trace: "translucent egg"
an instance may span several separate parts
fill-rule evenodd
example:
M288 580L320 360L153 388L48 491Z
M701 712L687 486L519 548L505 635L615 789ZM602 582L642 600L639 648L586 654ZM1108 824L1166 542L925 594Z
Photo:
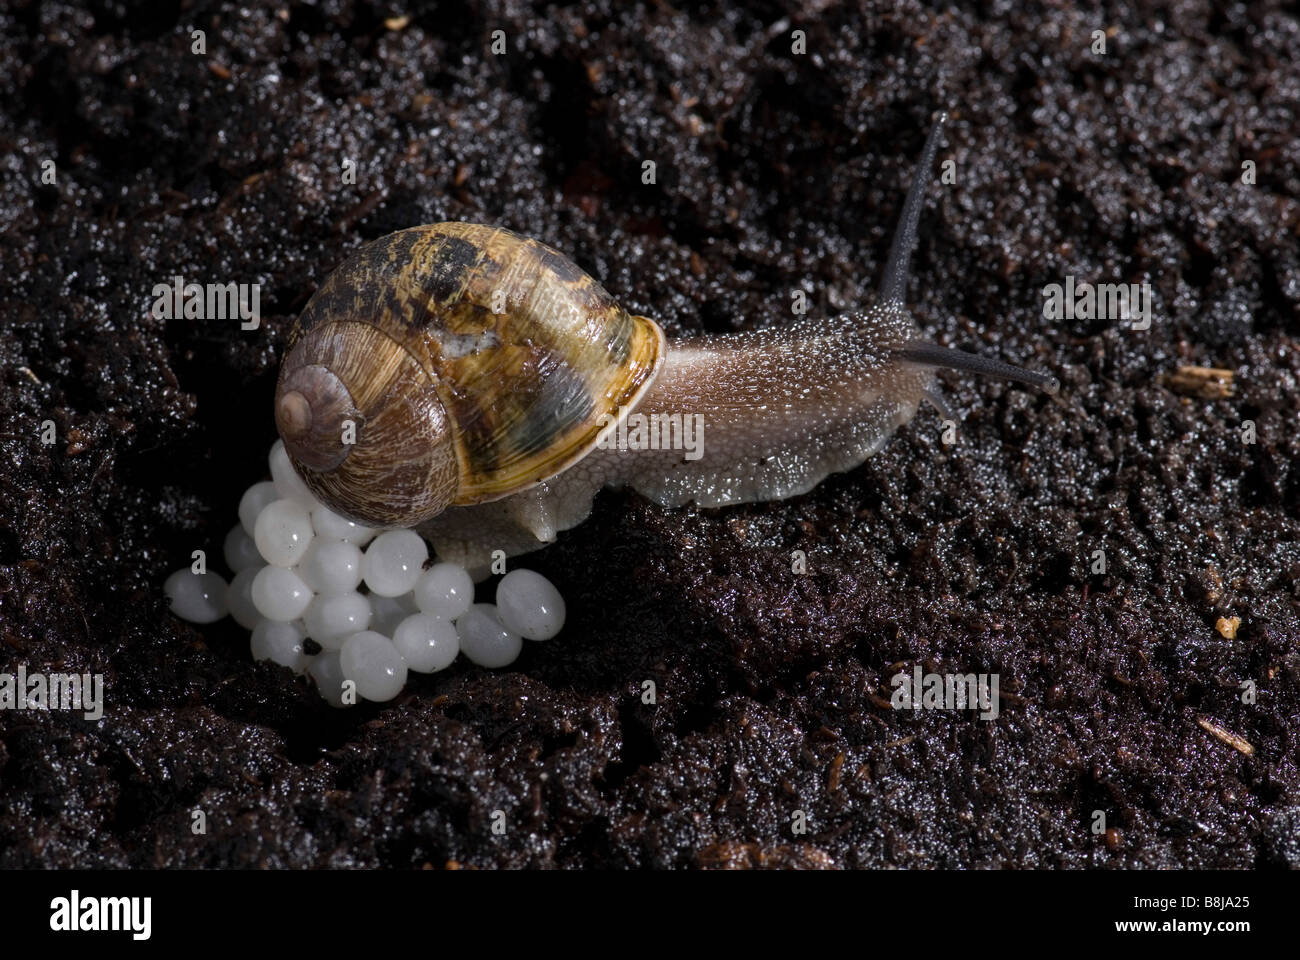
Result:
M422 673L431 673L447 668L455 659L461 648L456 628L451 621L422 613L407 617L397 626L392 642L411 670Z
M263 617L254 604L252 597L252 585L257 575L266 565L260 565L239 571L232 580L227 592L227 603L230 614L240 626L251 630Z
M372 631L365 631L348 636L340 652L340 664L343 676L355 683L358 695L366 699L380 702L390 700L399 694L406 682L408 668L400 653L389 638Z
M367 630L372 622L371 604L367 597L355 592L314 597L303 617L306 634L327 650L338 650L350 634Z
M298 501L287 499L279 499L266 506L256 520L253 536L259 552L268 564L280 567L291 567L300 561L311 544L314 534L309 511Z
M368 598L372 612L370 629L391 637L399 624L405 619L418 611L411 594L407 593L396 597L386 597L370 594Z
M422 567L428 556L427 546L422 538L412 530L393 530L378 535L364 553L362 568L364 580L371 591L381 596L395 597L412 590L422 571Z
M506 574L498 585L496 595L498 618L510 630L532 640L546 640L555 636L563 626L566 612L565 604L557 589L542 575L530 570L518 569Z
M442 562L434 565L422 573L413 589L414 601L421 612L451 620L458 617L468 610L474 600L474 584L468 572L457 564Z
M227 565L235 573L253 566L259 566L264 563L251 536L243 529L242 525L236 525L230 529L223 543L223 555Z
M313 599L312 592L297 574L291 570L276 566L267 566L258 571L252 582L251 594L254 605L262 616L275 621L291 621L302 616Z
M272 478L280 498L291 499L303 504L310 511L320 504L293 467L282 440L277 439L269 454L269 461Z
M460 639L460 649L471 662L490 668L504 667L516 660L522 648L522 639L520 635L506 628L499 619L495 604L475 604L455 622L456 629Z
M210 623L225 617L228 611L227 597L228 587L225 580L218 574L211 572L196 575L189 567L171 573L164 583L163 590L175 615L190 622L201 623Z
M309 587L318 594L329 595L355 591L361 581L362 552L356 545L341 540L323 539L318 536L314 539L295 570Z
M309 659L303 648L305 636L298 624L261 619L253 629L251 637L251 650L254 660L269 660L289 668L300 675L306 671Z
M312 511L312 521L318 536L346 540L363 548L378 532L371 528L363 526L345 518L322 505L317 505Z
M280 498L273 483L268 481L264 481L254 484L246 490L241 499L238 510L241 525L247 534L253 535L257 518L267 505Z
M314 657L308 668L308 672L314 681L322 697L332 706L339 708L353 705L343 701L343 688L344 678L341 667L339 653L335 651L321 653Z

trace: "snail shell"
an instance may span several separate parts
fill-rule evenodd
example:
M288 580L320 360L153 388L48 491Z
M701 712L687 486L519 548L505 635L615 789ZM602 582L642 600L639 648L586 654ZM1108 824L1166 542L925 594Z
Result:
M628 314L597 282L555 249L502 228L464 223L441 223L399 231L359 248L317 289L292 331L277 390L276 423L291 458L312 493L336 511L374 526L417 526L452 505L476 504L510 495L564 471L596 445L608 410L634 406L649 387L666 351L663 333L652 320Z

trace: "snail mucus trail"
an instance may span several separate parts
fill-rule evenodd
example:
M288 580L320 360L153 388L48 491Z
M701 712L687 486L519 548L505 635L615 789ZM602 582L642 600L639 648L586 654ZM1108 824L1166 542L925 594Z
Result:
M628 314L594 279L553 248L503 229L468 223L440 223L399 231L360 247L330 275L308 303L291 334L275 398L276 423L295 467L311 491L331 509L368 526L413 526L428 538L441 558L480 570L497 548L511 556L541 547L586 518L599 488L626 485L664 507L714 506L795 496L810 490L830 473L851 469L873 453L928 400L951 417L937 389L934 370L943 366L1057 390L1055 377L925 341L903 303L911 252L944 117L939 115L927 139L890 250L878 299L867 309L828 318L804 317L782 327L667 341L653 320ZM599 441L630 413L704 418L703 454L692 460L677 449L610 449Z

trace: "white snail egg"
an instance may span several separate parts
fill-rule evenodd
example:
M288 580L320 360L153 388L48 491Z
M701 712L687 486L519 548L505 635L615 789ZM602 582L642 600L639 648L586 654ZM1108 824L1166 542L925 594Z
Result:
M501 623L494 604L475 604L456 621L456 629L460 639L460 649L470 661L483 667L494 668L504 667L516 660L522 648L522 639L519 634L508 629Z
M225 616L227 612L227 584L220 575L210 572L195 575L189 567L173 572L165 581L163 589L173 612L183 619L197 623L211 623Z
M341 708L352 705L343 701L343 685L344 679L340 662L340 654L336 651L327 651L313 657L307 671L314 681L321 696L332 706Z
M254 484L246 490L241 499L238 510L241 525L247 534L253 535L257 519L266 506L280 498L273 483L269 481L264 481Z
M498 617L506 628L532 640L546 640L555 636L564 624L566 611L565 604L558 590L542 575L530 570L516 569L506 574L498 585L496 595Z
M340 540L324 539L318 536L313 541L295 569L309 587L318 594L329 595L355 591L361 581L362 552L356 545Z
M362 568L364 580L371 591L381 596L395 597L412 590L421 573L423 565L428 556L427 546L422 538L412 530L392 530L381 534L371 543L364 554Z
M280 498L292 499L301 503L309 510L314 509L319 503L295 470L289 458L282 440L277 440L272 447L268 458L273 481Z
M499 582L495 604L473 604L475 579L459 564L439 562L424 570L430 551L422 537L413 530L377 531L349 521L313 499L277 444L270 457L273 479L251 485L239 501L240 524L227 531L222 552L234 575L228 585L218 573L193 574L189 568L170 574L163 588L175 615L194 622L211 623L228 613L249 631L253 660L267 660L311 676L324 700L342 708L345 678L357 684L357 694L374 701L390 700L402 690L409 672L431 673L448 668L461 652L479 667L502 668L518 658L524 637L540 640L554 636L564 624L565 605L554 585L535 572L515 569ZM313 656L305 649L309 636L322 650ZM362 581L369 586L369 595L358 592Z
M338 650L350 634L367 630L373 621L370 601L364 596L354 591L330 596L317 596L311 602L304 616L304 623L307 635L326 650Z
M252 600L252 585L259 571L266 567L262 563L255 567L250 567L238 572L232 580L227 593L227 603L230 614L241 627L251 630L262 617Z
M376 535L377 531L349 520L319 504L312 509L312 520L317 536L346 540L360 547L365 546Z
M415 584L413 593L415 602L421 612L453 621L468 610L474 599L474 584L468 572L457 564L443 562L435 564L422 574Z
M264 562L251 536L244 529L242 525L237 525L231 528L224 541L223 548L223 555L228 566L236 573L251 567L261 566Z
M447 668L455 659L460 649L460 643L456 628L450 620L421 613L409 616L400 623L393 634L393 643L411 670L422 673L431 673Z
M340 665L343 677L355 683L357 694L366 699L379 702L391 700L401 691L406 681L408 668L400 653L389 638L372 631L364 631L348 636L340 652Z
M268 619L280 621L289 621L299 618L307 609L313 598L313 593L294 571L279 566L266 566L256 573L252 583L251 592L253 602L259 612Z
M268 660L287 667L299 674L305 673L308 665L308 658L303 647L305 636L302 630L296 623L284 622L262 619L253 628L250 645L254 660Z
M391 637L398 626L403 620L419 611L409 593L394 597L385 597L371 593L368 598L372 614L370 629Z
M309 512L300 502L288 499L279 499L266 506L256 519L253 536L258 550L267 563L280 567L292 567L300 561L315 537Z

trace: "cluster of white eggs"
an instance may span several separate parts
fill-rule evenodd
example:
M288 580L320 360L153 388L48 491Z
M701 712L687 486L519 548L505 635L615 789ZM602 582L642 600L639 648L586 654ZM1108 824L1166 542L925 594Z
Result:
M170 575L163 588L174 613L191 622L210 623L228 614L250 631L253 658L268 659L310 676L325 699L335 706L350 705L349 691L372 701L389 701L403 689L409 671L431 673L448 667L460 652L474 664L494 669L508 665L520 655L523 639L546 640L556 635L564 623L565 604L555 587L538 573L520 568L507 573L497 585L496 604L474 603L474 582L460 565L438 562L427 568L427 543L413 530L375 530L350 522L319 503L294 471L280 440L269 453L272 480L253 484L238 504L240 523L226 535L223 554L234 575L229 584L217 573L181 569Z

